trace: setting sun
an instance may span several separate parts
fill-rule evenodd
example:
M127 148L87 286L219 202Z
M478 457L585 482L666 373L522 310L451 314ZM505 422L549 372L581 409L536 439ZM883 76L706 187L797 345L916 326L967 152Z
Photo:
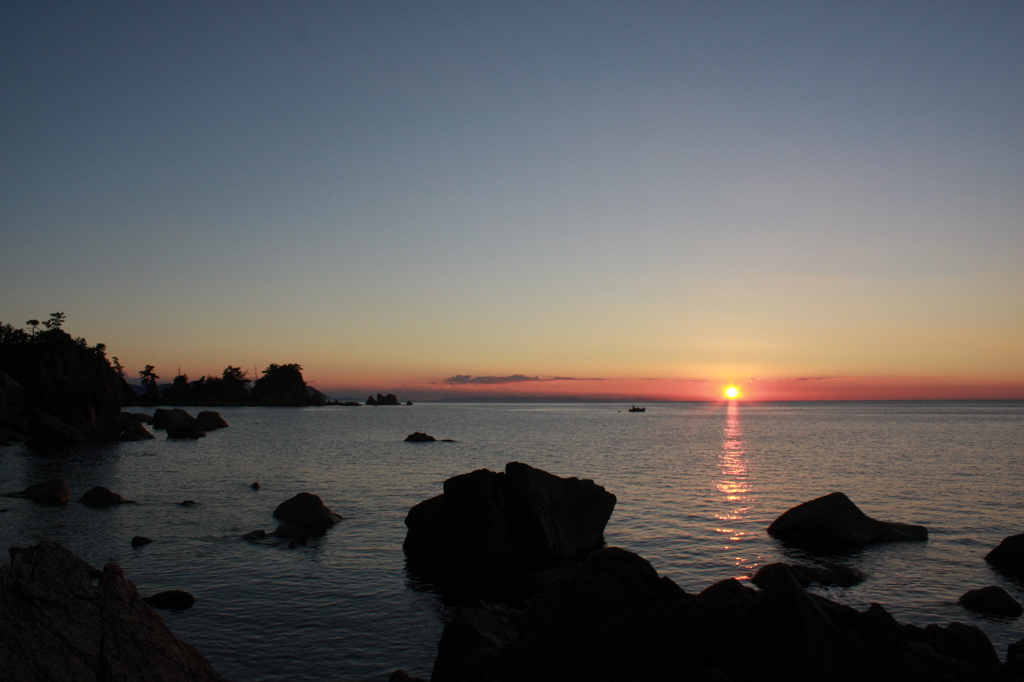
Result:
M735 399L739 397L739 389L734 386L730 386L725 389L725 394L727 398L731 399Z

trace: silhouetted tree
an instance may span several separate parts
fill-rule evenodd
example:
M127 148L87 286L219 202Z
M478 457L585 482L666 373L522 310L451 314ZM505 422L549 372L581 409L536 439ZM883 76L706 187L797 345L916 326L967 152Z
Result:
M182 374L178 374L173 380L171 385L164 390L162 395L164 403L176 405L184 405L191 404L192 399L191 392L191 388L189 384L187 375Z
M62 329L62 326L66 319L66 315L62 312L58 311L50 314L50 318L42 324L49 330L58 330Z
M144 398L148 401L155 403L159 402L159 391L157 383L159 376L155 374L153 365L146 365L144 369L138 373L143 385L146 387Z
M22 329L15 327L9 323L0 323L0 343L24 343L31 340L28 334Z
M31 327L32 327L32 335L35 336L37 332L37 328L40 323L40 321L36 319L30 319L25 323Z

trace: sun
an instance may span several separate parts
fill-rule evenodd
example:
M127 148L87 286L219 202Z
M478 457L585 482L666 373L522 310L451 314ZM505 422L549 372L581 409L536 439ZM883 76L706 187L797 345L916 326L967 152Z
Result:
M724 392L726 397L730 399L734 399L739 398L740 392L738 388L734 386L728 386Z

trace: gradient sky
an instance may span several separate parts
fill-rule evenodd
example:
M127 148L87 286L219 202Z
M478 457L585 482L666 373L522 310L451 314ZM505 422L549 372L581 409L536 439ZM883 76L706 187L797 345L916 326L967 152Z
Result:
M133 373L152 363L160 376L218 374L228 364L251 368L297 361L311 384L342 396L398 389L402 398L488 392L718 398L725 383L742 384L747 398L1024 397L1024 3L1016 2L466 2L444 3L380 2L6 2L0 5L0 320L17 324L61 309L70 333L104 344Z

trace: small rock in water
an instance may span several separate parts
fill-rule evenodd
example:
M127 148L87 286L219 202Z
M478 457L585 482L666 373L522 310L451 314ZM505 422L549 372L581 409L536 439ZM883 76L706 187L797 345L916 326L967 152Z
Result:
M192 500L185 500L177 504L181 506L192 506L196 504L196 502Z
M142 536L134 536L131 541L132 547L140 547L149 544L153 542L153 540Z
M985 561L993 565L1001 571L1015 575L1024 575L1024 533L1005 538L985 557Z
M69 486L64 480L55 478L29 487L17 495L41 504L63 505L67 503L71 497Z
M404 442L432 442L436 441L436 438L432 436L425 433L419 432L415 432L407 436Z
M1000 586L988 586L983 588L969 591L960 597L959 602L964 607L980 613L1000 616L1015 617L1024 614L1024 608Z
M80 498L79 502L88 506L97 507L106 507L126 503L135 503L127 499L103 486L95 486L89 490Z
M259 482L253 482L250 487L255 490L259 490L261 486Z
M266 538L267 534L264 530L260 529L259 530L255 530L245 534L242 537L247 540L260 540Z
M158 593L142 600L152 608L178 610L183 610L191 607L196 601L194 597L187 592L180 590L171 590Z

